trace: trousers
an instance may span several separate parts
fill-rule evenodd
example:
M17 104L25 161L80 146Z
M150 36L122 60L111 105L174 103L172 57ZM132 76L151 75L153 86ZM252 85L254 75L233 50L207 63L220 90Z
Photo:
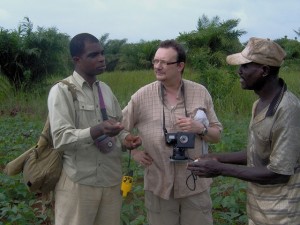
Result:
M111 187L97 187L79 184L71 181L63 170L62 174L55 190L55 225L120 225L120 215L122 202L122 198L119 185Z
M145 204L147 212L147 218L150 225L156 225L160 224L167 225L193 225L197 224L202 225L213 225L212 210L212 202L210 196L209 190L190 196L183 198L175 199L171 197L168 201L159 197L148 191L145 191Z

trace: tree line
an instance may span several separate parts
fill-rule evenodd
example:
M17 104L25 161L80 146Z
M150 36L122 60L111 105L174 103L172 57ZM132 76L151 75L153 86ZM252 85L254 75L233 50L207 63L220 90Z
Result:
M50 74L69 74L72 70L72 63L69 54L69 47L70 36L60 32L54 27L49 28L37 27L36 31L33 30L33 25L29 18L25 17L23 21L18 25L17 29L11 30L0 27L0 74L6 76L12 85L17 89L29 89L33 85L43 81ZM211 70L220 68L226 65L225 59L227 55L240 51L245 43L240 43L239 38L248 32L236 28L241 20L237 19L231 19L223 21L217 16L210 19L206 15L202 15L198 20L196 30L184 33L180 33L178 37L174 38L185 46L187 53L187 59L188 65L191 69L201 71L204 73L211 74ZM128 43L126 39L109 39L109 34L105 33L98 38L104 47L108 72L118 70L126 71L150 69L152 66L151 61L154 55L160 40L146 41L141 41L138 43ZM292 40L285 37L276 40L287 52L287 60L300 59L300 44L296 39ZM300 37L300 29L293 31Z

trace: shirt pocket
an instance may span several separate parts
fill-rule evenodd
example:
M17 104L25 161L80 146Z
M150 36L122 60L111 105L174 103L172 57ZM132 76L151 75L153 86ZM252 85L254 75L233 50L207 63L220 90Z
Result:
M79 101L78 104L78 109L76 115L76 124L78 124L78 128L85 129L83 128L87 128L93 126L98 123L97 120L97 116L96 109L95 105L91 104L81 101Z
M251 133L253 140L251 143L255 145L253 146L255 150L254 152L255 154L253 158L254 161L253 161L256 166L265 166L269 164L269 159L271 152L271 142L270 138L271 126L266 126L259 125L255 126Z

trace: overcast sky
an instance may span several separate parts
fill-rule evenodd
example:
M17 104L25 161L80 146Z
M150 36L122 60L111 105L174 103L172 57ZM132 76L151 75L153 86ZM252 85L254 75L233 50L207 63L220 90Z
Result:
M297 36L294 30L298 31L300 28L300 0L253 0L0 0L0 27L7 29L16 29L21 22L24 21L24 17L29 17L35 29L38 26L46 28L56 27L59 32L68 34L71 37L79 33L86 32L93 34L98 38L104 34L109 32L109 39L127 39L129 43L135 43L145 39L145 41L171 39L178 37L180 33L189 32L196 30L198 20L204 13L210 20L215 16L219 16L222 22L231 19L241 19L237 28L244 30L248 33L240 38L242 42L253 36L274 39L281 38L287 35L289 39L293 39Z

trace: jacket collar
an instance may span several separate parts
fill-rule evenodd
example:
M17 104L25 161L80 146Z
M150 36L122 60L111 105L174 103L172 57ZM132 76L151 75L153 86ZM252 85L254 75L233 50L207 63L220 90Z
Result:
M286 84L282 78L279 78L279 82L281 87L282 87L280 92L275 96L270 104L270 105L266 114L266 117L270 117L274 115L282 99L284 94L287 89L287 85Z

